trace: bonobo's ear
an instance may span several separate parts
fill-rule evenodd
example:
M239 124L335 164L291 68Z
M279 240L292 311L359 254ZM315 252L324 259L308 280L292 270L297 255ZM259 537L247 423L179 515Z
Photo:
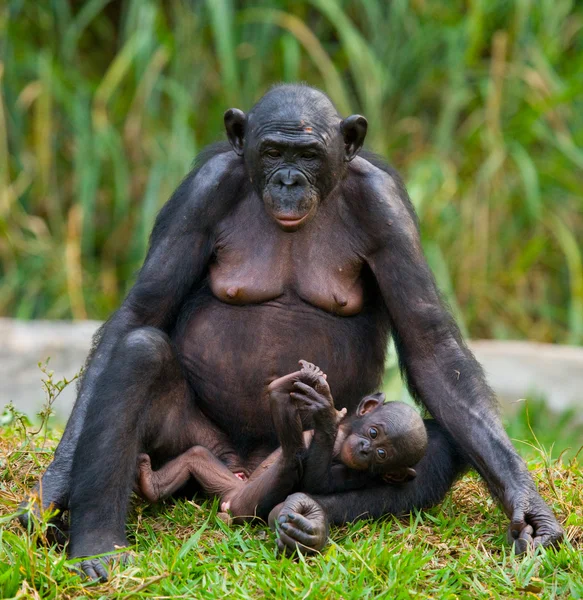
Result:
M374 394L369 395L363 398L359 404L356 412L359 417L370 412L374 410L383 404L385 400L385 395L382 391Z
M238 109L234 108L226 111L224 115L224 121L227 135L233 149L239 156L243 156L243 148L245 131L246 119L245 113Z
M407 468L400 469L383 475L382 478L386 483L405 483L410 481L416 478L417 474L414 468L407 467Z
M366 118L360 115L351 115L342 121L340 127L344 139L345 149L345 161L347 162L351 161L361 148L363 144L367 131L367 126L368 126Z

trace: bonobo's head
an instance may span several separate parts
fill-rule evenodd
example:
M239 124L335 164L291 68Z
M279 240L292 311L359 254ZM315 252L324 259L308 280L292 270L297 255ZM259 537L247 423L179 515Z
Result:
M367 470L376 475L382 475L387 481L404 482L414 478L416 473L413 467L425 454L427 447L427 432L422 418L412 407L400 402L392 402L384 403L384 394L378 393L366 397L361 401L354 416L349 420L347 434L340 451L340 459L347 467L358 470Z
M324 93L304 85L281 85L272 89L260 99L247 115L237 109L228 109L224 117L227 134L234 151L243 157L252 183L263 201L268 213L284 231L296 231L314 216L321 201L325 199L345 173L346 165L356 154L362 146L367 131L367 120L358 114L342 119L329 99Z

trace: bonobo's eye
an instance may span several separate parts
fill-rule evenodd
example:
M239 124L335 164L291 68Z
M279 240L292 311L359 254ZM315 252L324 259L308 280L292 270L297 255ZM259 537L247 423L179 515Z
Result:
M372 439L374 439L377 437L378 433L377 429L373 427L371 427L369 431L369 434Z
M281 152L278 150L274 148L273 148L266 150L265 155L268 156L270 158L280 158L281 156Z
M378 448L377 451L377 456L378 456L380 460L385 460L387 457L387 452L382 448Z
M309 150L305 151L301 153L301 158L307 160L313 160L317 158L317 153L313 151Z

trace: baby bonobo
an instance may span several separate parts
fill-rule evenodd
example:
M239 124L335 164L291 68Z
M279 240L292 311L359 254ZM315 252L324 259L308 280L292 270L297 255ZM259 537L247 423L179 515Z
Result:
M290 395L301 411L307 411L313 419L313 436L305 459L301 490L305 492L324 494L362 487L378 478L388 483L404 483L416 477L414 467L425 454L428 440L425 425L420 415L409 405L399 402L384 403L384 393L378 393L367 396L360 402L355 413L338 420L330 388L323 373L311 363L303 363L304 379L294 384L294 390Z
M400 402L383 403L384 394L380 393L365 397L360 403L355 414L347 417L345 409L337 411L324 373L312 363L300 360L301 370L275 380L269 387L272 415L281 446L261 463L248 478L232 471L205 447L195 446L156 471L152 471L149 456L142 453L138 460L138 490L147 500L156 501L171 495L191 478L195 478L206 492L221 497L221 511L230 511L233 516L242 519L263 515L294 491L324 493L359 488L378 478L393 483L405 482L415 476L414 466L424 454L427 446L427 435L423 421L414 409ZM313 424L314 430L303 432L303 424Z

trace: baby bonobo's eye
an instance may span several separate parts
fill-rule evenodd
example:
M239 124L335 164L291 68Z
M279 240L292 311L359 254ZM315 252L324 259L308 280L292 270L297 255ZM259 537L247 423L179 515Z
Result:
M377 437L378 433L376 428L372 427L369 430L369 434L372 439L374 439Z
M387 452L383 449L382 448L378 448L377 451L377 456L378 456L380 460L385 460L387 456Z

